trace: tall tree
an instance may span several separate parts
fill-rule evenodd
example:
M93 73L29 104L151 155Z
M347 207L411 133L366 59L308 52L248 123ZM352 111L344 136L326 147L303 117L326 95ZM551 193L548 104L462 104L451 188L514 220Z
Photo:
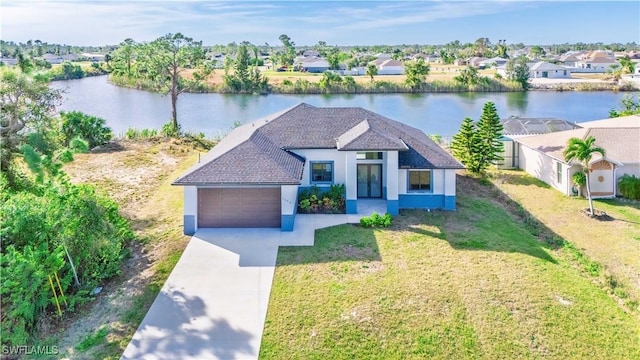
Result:
M477 150L478 137L476 135L476 128L471 118L467 117L463 121L460 129L453 138L451 145L452 154L472 173L478 173L479 171L475 157Z
M512 81L518 82L522 86L523 90L527 90L529 86L529 77L530 79L529 69L527 63L527 58L524 56L519 56L521 57L511 59L507 62L506 69L507 78Z
M430 66L424 62L424 59L420 58L416 60L405 64L405 84L410 87L412 91L419 90L423 85L430 70Z
M125 75L130 78L133 74L132 67L136 56L135 51L137 45L133 39L128 38L121 42L116 50L109 57L110 60L113 61L113 71L115 75ZM105 55L105 60L107 59Z
M626 56L620 59L620 65L624 70L627 73L632 74L636 71L635 70L636 63L632 61L631 60L628 54Z
M585 139L574 138L570 138L563 153L565 159L568 163L576 160L581 163L586 176L586 184L587 196L589 203L590 215L593 216L594 214L593 204L590 191L589 178L589 165L593 155L597 153L604 157L605 155L605 149L595 144L596 139L592 136L590 136Z
M466 86L469 86L478 84L480 80L477 68L472 66L468 66L460 72L460 75L454 77L454 81L459 84Z
M48 131L52 126L51 122L53 113L61 98L59 91L50 89L45 79L31 77L26 74L10 70L2 70L0 85L0 106L1 110L0 121L0 170L7 175L9 182L13 183L14 178L12 170L12 162L16 154L20 152L20 147L25 144L29 136L35 141L44 137L44 133ZM44 144L41 140L36 142Z
M193 69L206 72L208 68L205 64L205 57L201 42L196 41L179 33L174 34L170 33L143 46L137 60L137 65L142 76L153 82L156 89L169 94L171 101L171 124L173 132L177 134L179 130L179 125L177 117L177 103L179 95L200 84L207 75L200 75L189 81L182 77L182 73L187 69Z
M503 160L500 154L504 151L504 145L500 139L502 135L503 127L495 106L494 102L486 102L483 107L483 111L479 121L478 121L476 134L477 136L477 148L476 153L479 171L482 172L492 164L495 164Z
M368 64L366 68L366 75L371 77L371 82L375 81L374 80L374 75L375 77L378 73L378 70L375 64Z
M281 66L289 66L293 64L295 57L295 44L290 37L285 34L281 34L279 38L283 45L283 52L279 54L278 58Z
M621 101L621 110L611 109L608 115L612 118L637 114L640 114L640 97L639 95L636 101L631 95L626 95Z

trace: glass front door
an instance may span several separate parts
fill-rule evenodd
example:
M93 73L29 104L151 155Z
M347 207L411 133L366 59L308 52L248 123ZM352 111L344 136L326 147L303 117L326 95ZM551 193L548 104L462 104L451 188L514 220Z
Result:
M359 198L382 198L382 164L357 164L357 194Z

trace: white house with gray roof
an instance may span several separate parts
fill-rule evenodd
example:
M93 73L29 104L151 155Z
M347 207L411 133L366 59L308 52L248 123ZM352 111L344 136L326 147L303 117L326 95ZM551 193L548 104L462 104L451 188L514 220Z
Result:
M619 194L617 187L617 180L625 174L640 176L640 115L631 116L580 123L581 128L513 139L519 146L519 167L567 195L575 194L572 179L574 173L582 170L580 163L564 161L563 153L569 139L573 137L584 139L592 135L596 140L595 144L605 149L605 158L596 153L589 164L589 184L593 198L603 198L614 197Z
M220 227L279 227L284 231L293 231L299 192L314 186L329 188L333 184L344 184L346 189L346 213L357 214L359 200L374 198L386 200L387 210L392 215L398 214L399 209L414 208L455 210L456 192L456 172L462 165L419 130L362 108L319 108L303 103L235 129L217 145L198 163L172 184L184 187L184 234L193 234L197 228Z

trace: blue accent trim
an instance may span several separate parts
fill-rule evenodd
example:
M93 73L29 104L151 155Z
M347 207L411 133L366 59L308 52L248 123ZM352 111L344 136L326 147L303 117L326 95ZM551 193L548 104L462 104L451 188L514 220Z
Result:
M425 193L413 193L409 194L399 194L399 208L404 209L410 209L414 208L423 209L434 209L455 210L455 196L436 195Z
M389 214L394 216L399 214L399 200L387 200L387 211Z
M281 231L293 231L294 227L295 219L295 214L291 215L281 215Z
M346 202L346 213L349 214L357 214L357 200L351 200L347 199Z
M387 199L387 188L388 187L384 186L382 188L382 197L383 199Z
M183 218L183 233L186 235L194 235L196 230L196 226L195 217L194 215L184 215Z
M456 197L454 196L445 196L444 201L444 209L447 210L455 211L456 209Z

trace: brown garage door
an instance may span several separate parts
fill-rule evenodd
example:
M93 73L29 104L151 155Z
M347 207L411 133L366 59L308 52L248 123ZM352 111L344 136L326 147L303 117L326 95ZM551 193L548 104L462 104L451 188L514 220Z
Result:
M234 227L281 227L281 201L280 188L219 188L217 189L198 189L198 227L205 228Z

